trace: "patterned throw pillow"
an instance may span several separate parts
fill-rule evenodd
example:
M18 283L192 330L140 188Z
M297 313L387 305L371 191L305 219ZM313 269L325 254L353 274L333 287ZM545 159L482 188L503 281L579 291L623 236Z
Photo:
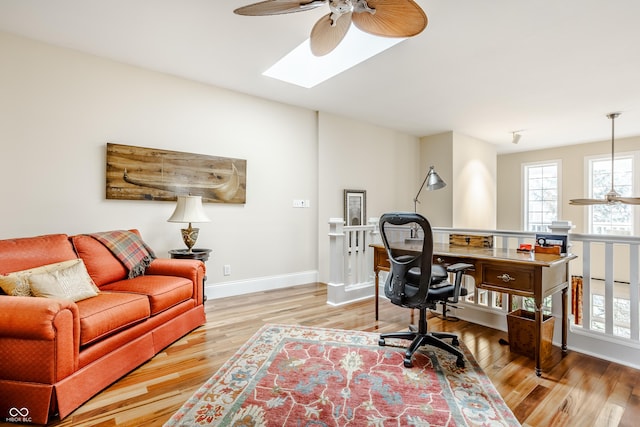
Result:
M31 269L14 272L2 275L0 275L0 287L7 295L14 296L32 296L29 281L29 276L33 274L38 274L65 268L77 263L82 260L76 259L69 260L37 267Z
M78 259L76 263L66 268L56 270L37 274L33 274L29 276L29 281L32 294L37 297L59 298L74 301L78 301L99 295L99 290L90 277L82 260Z

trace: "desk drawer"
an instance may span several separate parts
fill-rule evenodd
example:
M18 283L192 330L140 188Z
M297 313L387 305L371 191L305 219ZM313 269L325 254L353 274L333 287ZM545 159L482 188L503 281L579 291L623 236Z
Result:
M534 292L534 272L530 269L502 265L484 264L482 274L482 284L495 288L504 289L506 292L511 291Z
M386 250L382 249L376 249L374 252L374 267L385 270L389 270L390 268L390 262L388 258Z

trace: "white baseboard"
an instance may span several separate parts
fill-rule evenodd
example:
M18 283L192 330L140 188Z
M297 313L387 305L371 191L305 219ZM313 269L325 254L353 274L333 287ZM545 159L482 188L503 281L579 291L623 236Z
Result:
M318 282L320 273L316 270L312 270L282 275L265 277L261 277L244 280L226 282L211 284L205 283L205 293L208 299L221 298L240 295L256 292L289 287L311 283Z

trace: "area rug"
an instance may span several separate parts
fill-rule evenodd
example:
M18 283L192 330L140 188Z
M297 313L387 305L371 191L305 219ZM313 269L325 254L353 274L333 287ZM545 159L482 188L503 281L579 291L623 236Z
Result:
M403 367L404 347L409 341L388 339L385 347L378 346L378 333L268 324L263 327L192 396L164 426L448 426L520 426L517 420L468 350L461 344L465 357L465 368L457 368L455 356L430 346L424 347L414 355L413 368Z

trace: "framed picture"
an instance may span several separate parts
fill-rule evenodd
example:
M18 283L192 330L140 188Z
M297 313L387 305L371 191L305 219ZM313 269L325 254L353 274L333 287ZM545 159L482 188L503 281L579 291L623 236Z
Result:
M107 143L106 168L106 199L137 200L176 200L178 195L188 195L201 196L204 203L221 203L244 204L246 200L246 190L247 160L240 159L180 152L149 148Z
M366 225L366 191L362 190L344 190L344 213L345 225L349 226Z

